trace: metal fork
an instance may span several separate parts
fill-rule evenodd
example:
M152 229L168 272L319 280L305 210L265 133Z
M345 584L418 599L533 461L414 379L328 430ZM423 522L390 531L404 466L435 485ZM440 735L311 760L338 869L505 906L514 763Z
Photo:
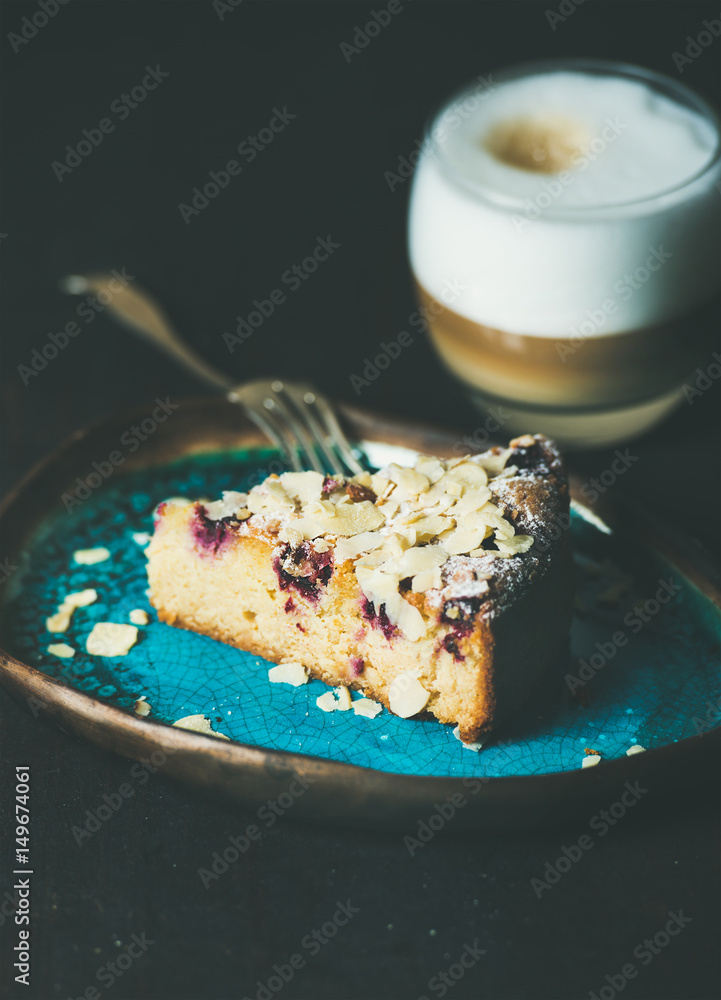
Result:
M328 400L309 384L278 380L256 380L240 384L212 367L185 343L153 298L135 284L131 286L110 274L74 274L61 279L61 289L69 294L95 294L114 317L145 337L214 388L222 390L228 400L241 405L248 415L282 452L286 460L296 472L307 469L341 475L362 473L365 468L354 453Z

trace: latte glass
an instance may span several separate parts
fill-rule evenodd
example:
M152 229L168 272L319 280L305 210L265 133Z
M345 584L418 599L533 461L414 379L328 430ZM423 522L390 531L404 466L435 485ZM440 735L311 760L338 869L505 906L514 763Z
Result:
M567 60L526 65L485 76L447 101L430 121L414 176L409 213L409 256L418 294L437 352L482 409L504 414L504 433L544 432L570 447L599 446L626 440L647 430L684 400L683 386L697 367L711 363L720 272L718 205L721 167L718 118L708 104L682 84L643 68L592 60Z

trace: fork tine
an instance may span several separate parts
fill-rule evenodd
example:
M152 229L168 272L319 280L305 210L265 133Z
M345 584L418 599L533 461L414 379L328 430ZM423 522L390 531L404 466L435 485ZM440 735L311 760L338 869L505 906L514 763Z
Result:
M333 474L357 474L365 471L354 455L329 403L309 385L292 382L258 380L239 385L228 394L229 400L243 404L251 417L274 441L286 454L296 471L311 468L318 472L324 473L323 458Z
M300 384L285 382L284 388L300 417L305 420L313 439L317 442L326 460L329 469L333 474L340 475L345 474L345 469L337 454L331 446L327 432L317 418L314 410L315 394Z
M342 460L353 475L366 471L356 458L332 408L324 397L308 387L304 387L305 397L313 396L313 404L317 409L329 436Z
M287 422L278 419L278 415L257 402L256 395L248 392L244 385L228 392L228 399L232 402L240 402L251 419L276 445L283 454L285 458L295 471L302 471L303 466L298 457L298 442L289 435Z
M263 405L266 410L280 414L281 418L287 425L299 443L301 451L307 460L306 464L310 465L315 471L323 473L323 467L317 456L313 443L302 423L285 403L281 395L283 384L276 381L272 385L273 395L267 394L263 401Z

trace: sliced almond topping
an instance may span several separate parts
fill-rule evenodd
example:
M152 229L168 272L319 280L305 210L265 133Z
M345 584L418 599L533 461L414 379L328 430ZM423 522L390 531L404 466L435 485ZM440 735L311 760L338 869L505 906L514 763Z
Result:
M375 530L383 525L386 519L382 511L369 501L362 501L357 503L350 503L336 508L336 515L333 521L332 532L337 535L350 536Z
M440 461L434 457L422 456L415 463L415 470L427 478L431 484L437 483L442 477L444 473L443 467Z
M401 466L395 463L391 463L386 470L391 480L410 495L415 497L429 489L430 483L428 478L415 470L407 467Z
M375 718L382 710L382 705L377 702L367 698L363 697L352 702L352 708L355 714L370 719Z
M337 698L337 710L342 711L347 711L351 709L352 705L351 696L348 688L344 686L339 686L335 691Z
M339 711L347 711L351 709L352 703L349 690L344 685L320 695L316 700L316 704L321 710L326 712Z
M75 654L75 649L66 643L57 643L48 645L48 652L60 658L72 658Z
M443 545L450 555L457 555L467 553L477 548L484 539L485 532L484 528L467 529L461 528L457 528L443 538Z
M306 667L302 664L298 662L285 662L270 668L268 672L268 678L271 683L284 683L297 687L308 683L309 675Z
M486 486L488 480L488 476L484 467L476 462L466 461L456 466L446 474L449 480L462 483L464 485L475 488Z
M239 511L244 509L248 499L248 494L234 491L225 491L222 495L222 499L212 502L204 504L207 517L211 520L217 520L234 515Z
M404 718L409 718L415 715L424 708L430 697L430 693L423 687L415 673L411 672L405 672L398 675L392 682L389 689L389 702L392 713Z
M213 731L210 721L203 714L197 714L184 717L171 724L175 727L211 736L228 740L228 737L223 734Z
M106 547L96 547L96 548L77 550L73 556L75 562L79 564L88 565L92 565L106 560L110 557L111 553Z
M305 472L286 472L281 475L280 481L287 495L303 503L321 498L324 477L321 473L313 471Z
M436 516L425 517L418 520L413 525L415 529L418 542L427 542L440 535L445 531L454 527L455 523L454 518L443 515L434 515Z
M110 657L122 656L127 654L137 640L138 634L138 629L135 625L101 622L95 624L86 641L86 649L89 654Z

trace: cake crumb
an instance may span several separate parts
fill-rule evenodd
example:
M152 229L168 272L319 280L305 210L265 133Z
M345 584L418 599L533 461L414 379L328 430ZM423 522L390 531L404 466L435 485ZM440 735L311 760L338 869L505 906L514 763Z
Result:
M75 649L66 643L57 643L48 645L48 652L56 656L63 658L72 658L75 654Z
M134 702L134 710L136 714L142 717L146 717L150 714L151 708L146 696L142 696Z
M86 649L89 654L112 657L126 655L137 641L138 629L133 625L120 624L107 622L100 622L95 624L86 642Z
M135 625L147 625L149 621L149 615L144 609L135 609L130 611L129 616L129 621Z
M268 678L271 683L284 683L297 687L308 683L309 675L306 667L302 664L298 662L284 662L270 668L268 672Z
M352 702L352 708L356 715L366 718L375 718L382 710L382 705L377 702L367 698L363 697Z
M597 754L593 754L585 757L582 762L582 768L585 768L597 765L601 760L601 756Z
M95 548L78 550L73 553L73 558L76 563L83 565L93 565L107 560L111 554L109 550L105 547L97 547Z
M626 755L631 756L643 752L647 749L637 743L626 750Z
M592 755L601 756L601 752L596 750L592 748L586 747L583 752L587 755Z
M187 716L175 721L172 725L176 727L206 735L210 735L219 738L228 740L229 738L223 734L213 731L209 720L201 714Z

